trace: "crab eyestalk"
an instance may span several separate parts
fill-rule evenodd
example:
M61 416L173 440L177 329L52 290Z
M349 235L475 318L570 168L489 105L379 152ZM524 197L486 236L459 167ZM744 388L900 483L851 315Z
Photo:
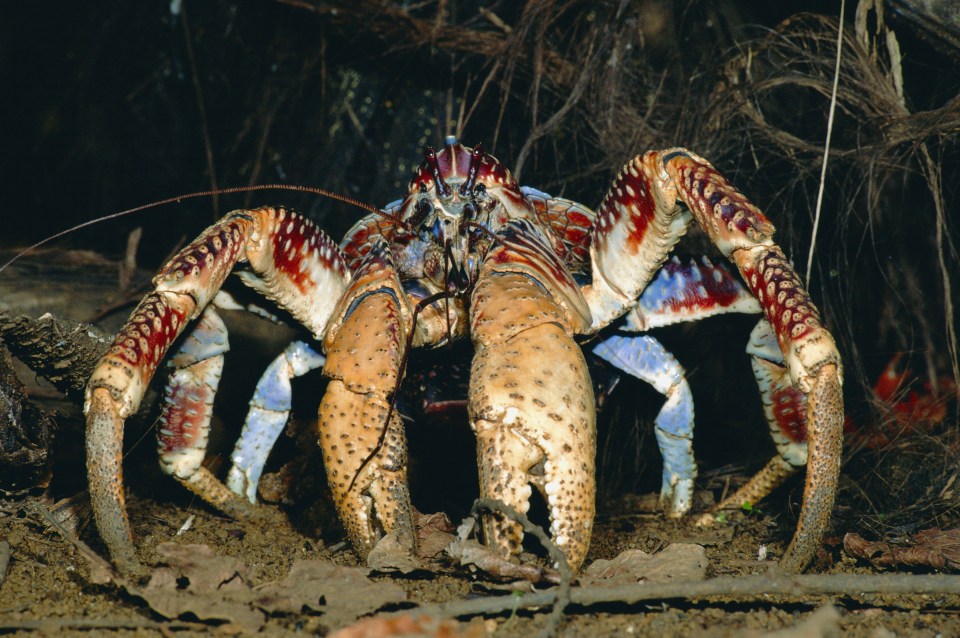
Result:
M477 178L480 168L483 152L481 144L477 144L472 150L466 179L461 184L458 190L461 196L468 196L475 187L477 182Z
M452 196L452 191L444 179L442 173L435 150L431 147L427 147L424 153L424 157L436 186L437 192L440 197L446 198Z

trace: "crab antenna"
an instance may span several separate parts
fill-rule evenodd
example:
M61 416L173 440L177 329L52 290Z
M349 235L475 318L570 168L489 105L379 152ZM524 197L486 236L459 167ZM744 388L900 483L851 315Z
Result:
M409 225L399 217L387 213L374 206L353 198L320 188L287 184L265 184L240 187L234 187L208 190L195 192L164 199L89 220L55 233L21 251L0 266L0 273L28 253L54 240L95 224L133 214L148 209L172 203L178 203L182 200L208 196L267 190L290 190L310 193L319 195L345 203L379 215L394 222L399 226L409 230Z
M481 159L483 155L482 144L477 143L472 150L466 180L460 185L459 189L460 195L466 195L474 188L481 163Z
M431 173L436 185L438 194L445 198L451 196L451 190L449 186L444 180L441 173L436 152L433 147L427 146L424 152L424 157L430 168Z

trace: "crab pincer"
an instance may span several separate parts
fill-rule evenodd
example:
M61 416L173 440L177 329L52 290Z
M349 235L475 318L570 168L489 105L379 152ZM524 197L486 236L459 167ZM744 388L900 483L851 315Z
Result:
M590 324L590 313L577 286L559 265L541 234L529 223L519 221L506 225L498 234L499 244L486 256L472 295L471 332L476 350L472 364L469 404L471 425L476 434L481 496L499 499L523 513L528 510L532 484L540 490L549 508L551 537L564 553L572 570L578 570L588 550L594 517L596 432L593 390L584 356L573 336ZM484 518L485 538L509 556L517 556L521 550L522 531L518 524L495 514Z
M412 509L407 482L407 459L406 440L400 415L391 405L393 394L399 385L402 361L412 321L412 310L408 305L392 262L389 248L382 241L374 246L357 271L336 312L326 340L327 358L324 373L330 381L320 406L319 439L329 484L338 513L358 554L365 558L384 532L400 531L401 540L411 551L415 549Z

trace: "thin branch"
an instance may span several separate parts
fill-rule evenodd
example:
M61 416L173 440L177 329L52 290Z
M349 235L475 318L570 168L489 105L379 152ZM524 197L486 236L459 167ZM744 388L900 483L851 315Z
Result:
M753 600L770 604L810 603L811 596L842 596L851 598L874 594L896 595L902 598L884 599L886 605L915 608L918 598L925 596L960 595L960 576L896 574L877 575L845 574L824 575L792 575L725 576L703 581L642 582L634 584L610 586L594 585L571 588L570 599L573 605L590 606L615 603L634 604L647 601L682 600L699 600L712 597L735 597L740 601ZM557 589L521 596L507 596L455 601L423 606L417 609L417 613L441 617L464 617L488 614L512 613L516 608L531 609L553 605L558 595ZM936 602L939 609L960 607L960 601L940 601Z
M211 189L211 200L213 212L213 221L219 220L219 190L213 151L201 81L193 49L192 38L189 28L185 4L181 4L180 11L182 30L197 104L204 143L205 154L209 173Z
M482 511L500 514L520 524L525 532L535 536L555 563L560 575L560 582L552 603L552 609L545 627L540 636L547 638L554 635L563 617L564 610L570 602L571 583L574 576L564 553L546 533L542 528L532 523L524 514L496 499L480 498L475 501L470 514L475 516Z
M204 623L181 621L158 621L142 618L91 618L76 617L72 618L44 618L0 623L0 633L11 631L37 631L46 632L63 631L68 629L81 630L123 630L152 629L160 632L165 635L177 631L192 631L205 633L210 631L210 624Z
M829 157L831 140L835 115L842 57L844 21L845 5L845 0L841 0L840 13L838 24L837 51L833 82L824 149L821 173L810 246L808 254L804 285L809 291L813 259L817 235L822 209L822 204L825 186L827 168Z
M947 224L940 169L937 162L935 162L926 144L920 144L920 154L922 161L922 170L928 183L935 207L937 260L941 275L943 291L946 337L951 369L955 383L960 384L960 357L958 357L958 345L956 329L954 323L954 311L952 295L952 284L949 269L946 262L944 244L949 241L944 232Z

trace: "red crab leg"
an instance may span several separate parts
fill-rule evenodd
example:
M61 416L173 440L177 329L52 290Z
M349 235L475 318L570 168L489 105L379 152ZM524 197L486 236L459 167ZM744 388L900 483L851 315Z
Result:
M162 471L173 476L186 487L222 511L233 516L249 513L249 509L239 497L224 486L202 463L207 445L214 400L222 372L225 352L229 350L226 327L211 304L203 312L169 363L172 370L165 391L165 404L158 423L158 445Z
M786 571L802 571L811 560L825 533L836 495L842 452L843 420L842 377L840 357L832 337L820 320L819 313L781 249L772 242L773 227L760 212L706 161L685 151L671 151L660 156L667 172L675 182L682 198L721 251L736 264L746 283L763 307L765 317L772 325L793 384L807 396L807 471L803 503L796 533L780 563Z
M843 411L840 360L832 337L820 321L819 314L780 249L772 241L773 227L769 220L708 163L685 149L671 149L639 156L626 165L599 208L591 250L593 281L583 291L593 313L594 329L604 326L630 308L686 228L689 215L676 204L682 200L722 253L734 262L774 328L792 383L808 397L807 412L809 456L804 501L797 532L780 565L791 571L801 571L809 562L827 526L836 491L841 457Z
M376 242L366 255L336 311L325 344L327 356L323 374L331 379L320 406L319 433L328 480L339 515L358 554L365 558L380 536L378 526L386 533L399 529L402 542L412 550L415 546L412 510L406 476L406 441L399 413L391 408L392 394L396 390L409 329L412 325L412 314L393 264L389 248L385 242Z
M572 337L589 327L589 313L579 291L540 233L526 221L513 221L497 232L500 240L484 260L471 299L471 333L476 349L470 378L469 405L471 425L476 433L482 497L499 499L522 512L528 511L531 482L541 491L549 507L552 539L564 552L572 569L577 571L589 547L594 511L594 469L596 440L593 390L583 353ZM522 531L517 523L492 515L483 519L486 541L508 555L517 555L521 549Z
M233 212L207 230L171 260L154 280L156 289L143 299L89 379L84 410L87 416L87 459L91 499L97 526L114 560L123 571L135 572L142 569L135 553L125 507L121 470L123 421L137 410L146 388L170 346L191 320L200 316L238 260L247 260L255 274L247 274L245 281L278 302L317 336L322 336L334 306L350 276L337 246L309 221L283 209L265 208ZM187 407L176 397L168 410L187 412ZM216 495L204 494L204 499L216 505ZM189 392L181 395L187 401Z
M807 397L793 385L787 370L783 365L783 358L773 330L768 321L764 319L759 322L752 332L746 351L752 356L752 365L760 392L761 402L777 452L767 465L740 488L717 505L713 511L738 509L747 504L757 503L768 495L787 478L806 465L808 456L806 423L807 407ZM716 518L711 512L700 518L697 524L712 524Z

